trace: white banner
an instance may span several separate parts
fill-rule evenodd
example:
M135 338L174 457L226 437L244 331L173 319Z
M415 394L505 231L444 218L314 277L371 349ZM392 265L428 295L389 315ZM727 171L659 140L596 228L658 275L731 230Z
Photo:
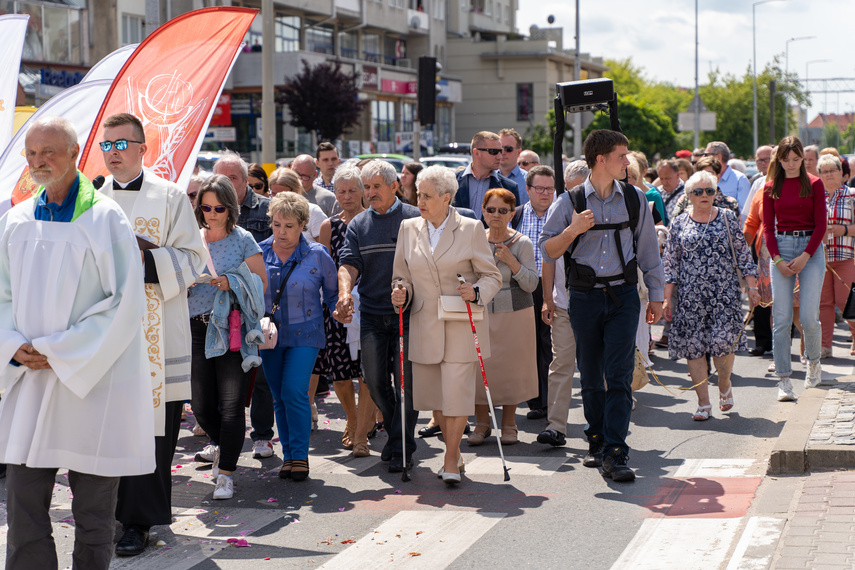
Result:
M82 80L82 82L94 81L104 79L114 80L133 52L137 48L139 44L131 44L122 47L109 54L93 66Z
M12 137L13 131L15 107L19 82L18 76L29 15L5 15L0 17L0 35L3 39L3 56L0 60L0 149L5 149Z
M27 166L24 150L25 137L29 129L39 118L57 116L67 119L75 126L81 148L87 141L101 105L105 98L112 82L109 78L95 81L87 81L64 90L42 105L19 130L0 157L0 203L7 203L20 182L21 175ZM23 188L16 192L16 204L20 193Z

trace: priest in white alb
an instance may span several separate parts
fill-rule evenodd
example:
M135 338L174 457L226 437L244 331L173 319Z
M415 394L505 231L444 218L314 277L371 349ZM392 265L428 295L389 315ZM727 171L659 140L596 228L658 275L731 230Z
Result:
M193 210L184 190L142 166L147 151L145 130L140 120L134 115L123 113L110 116L103 122L103 133L99 143L105 164L111 175L106 178L100 191L115 200L129 218L140 243L143 260L145 291L148 309L142 323L148 349L151 391L149 402L153 403L155 415L155 451L157 465L154 474L121 479L116 517L123 525L123 533L116 547L116 554L123 556L139 555L147 546L150 526L171 524L171 465L179 434L182 403L190 399L191 339L187 291L204 270L208 257Z
M140 252L128 220L116 203L100 194L76 168L79 147L75 128L66 120L54 117L38 120L27 132L25 150L31 176L42 187L37 195L21 203L0 218L0 390L5 390L0 406L0 461L8 464L6 485L8 530L6 552L6 569L54 569L58 567L49 509L58 468L66 468L73 497L75 544L72 556L74 568L108 569L111 558L119 477L151 473L154 469L154 422L145 342L141 322L146 309Z

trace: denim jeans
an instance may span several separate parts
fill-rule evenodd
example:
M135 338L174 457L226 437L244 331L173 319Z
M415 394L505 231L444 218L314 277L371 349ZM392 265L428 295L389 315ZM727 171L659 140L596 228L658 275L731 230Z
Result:
M597 288L588 292L570 291L568 312L576 343L576 358L579 371L583 409L588 426L584 433L590 438L595 435L602 435L606 448L618 448L625 453L629 450L625 441L628 431L632 406L632 394L631 387L634 365L635 338L639 320L640 302L636 286L623 284L611 287L622 304L619 309L605 289ZM604 380L609 384L606 391Z
M361 313L360 320L361 352L363 377L373 400L383 415L383 423L389 438L386 444L389 448L388 456L395 457L402 457L402 437L401 428L399 322L398 315L376 315ZM409 337L408 332L409 322L408 315L404 315L404 367L406 426L406 456L410 457L416 448L414 432L418 417L413 407L412 394L412 369L408 356ZM390 380L394 374L394 383Z
M309 440L312 422L311 415L311 403L308 393L311 374L319 349L312 347L278 347L260 351L267 380L273 399L273 406L284 461L308 459Z
M252 428L250 435L251 440L254 442L261 440L272 440L274 437L274 413L273 400L269 385L266 379L263 367L257 367L257 373L251 399L250 412L250 420Z
M245 438L245 403L249 382L249 373L244 373L241 364L243 359L240 352L227 351L224 355L209 359L205 357L205 341L207 325L200 321L191 319L192 351L191 379L192 407L196 419L215 445L219 445L221 453L219 467L226 471L235 471Z
M821 326L819 320L819 308L823 282L825 274L825 259L824 248L821 244L798 275L800 300L799 305L799 315L804 335L806 360L813 362L819 360L821 347ZM780 377L788 377L792 374L791 355L791 327L793 315L793 292L797 276L784 277L774 264L771 276L773 299L772 311L773 319L773 353L776 369L776 375ZM785 263L803 254L811 236L793 236L779 235L777 239L779 252Z

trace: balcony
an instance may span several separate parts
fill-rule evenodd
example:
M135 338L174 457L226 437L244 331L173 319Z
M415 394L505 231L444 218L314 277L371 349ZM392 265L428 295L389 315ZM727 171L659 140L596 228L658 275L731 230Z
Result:
M426 13L418 10L408 9L407 12L407 28L410 33L423 34L429 33L429 23L430 19Z

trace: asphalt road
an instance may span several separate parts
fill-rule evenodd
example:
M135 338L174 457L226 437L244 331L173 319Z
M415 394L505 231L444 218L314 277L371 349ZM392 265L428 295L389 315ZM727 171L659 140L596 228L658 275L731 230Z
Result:
M511 468L511 482L503 482L495 436L478 448L462 445L468 472L461 487L449 489L434 475L442 463L443 444L437 437L420 441L411 481L402 483L400 474L390 474L378 457L386 436L382 431L371 443L372 458L353 458L339 445L344 416L333 395L320 403L321 428L312 434L310 451L311 475L307 482L282 481L276 476L281 459L252 460L248 441L235 476L236 494L232 500L213 502L210 466L194 463L192 457L206 442L191 435L192 417L182 431L173 472L173 504L176 522L169 527L156 527L152 546L140 557L114 560L113 568L158 569L364 568L372 566L418 568L619 568L631 559L633 567L672 567L689 545L708 561L732 553L746 520L743 516L764 478L766 460L794 404L776 402L775 379L765 371L772 357L737 356L734 374L735 409L725 416L714 406L713 418L706 422L691 421L697 403L693 392L679 392L690 384L684 363L668 361L666 350L656 349L653 366L665 388L655 380L638 393L628 442L631 446L630 466L637 470L638 480L629 484L614 483L580 464L587 447L582 432L584 423L577 380L570 412L567 447L551 448L534 441L547 420L527 421L524 410L517 411L520 444L503 448ZM665 533L664 529L642 540L651 524L659 521L725 525L698 536L667 530L688 542L662 550L652 562L643 562L637 546ZM51 511L61 567L70 567L73 533L67 477L59 474ZM839 326L835 339L835 358L823 362L826 377L850 374L852 367L844 331ZM736 488L714 474L726 464L742 466ZM804 368L794 355L794 385L800 394ZM0 482L1 521L5 526L5 489ZM695 490L689 507L687 486ZM243 540L247 546L237 546L227 540ZM427 424L428 414L422 413L419 425ZM5 548L5 527L0 538Z

